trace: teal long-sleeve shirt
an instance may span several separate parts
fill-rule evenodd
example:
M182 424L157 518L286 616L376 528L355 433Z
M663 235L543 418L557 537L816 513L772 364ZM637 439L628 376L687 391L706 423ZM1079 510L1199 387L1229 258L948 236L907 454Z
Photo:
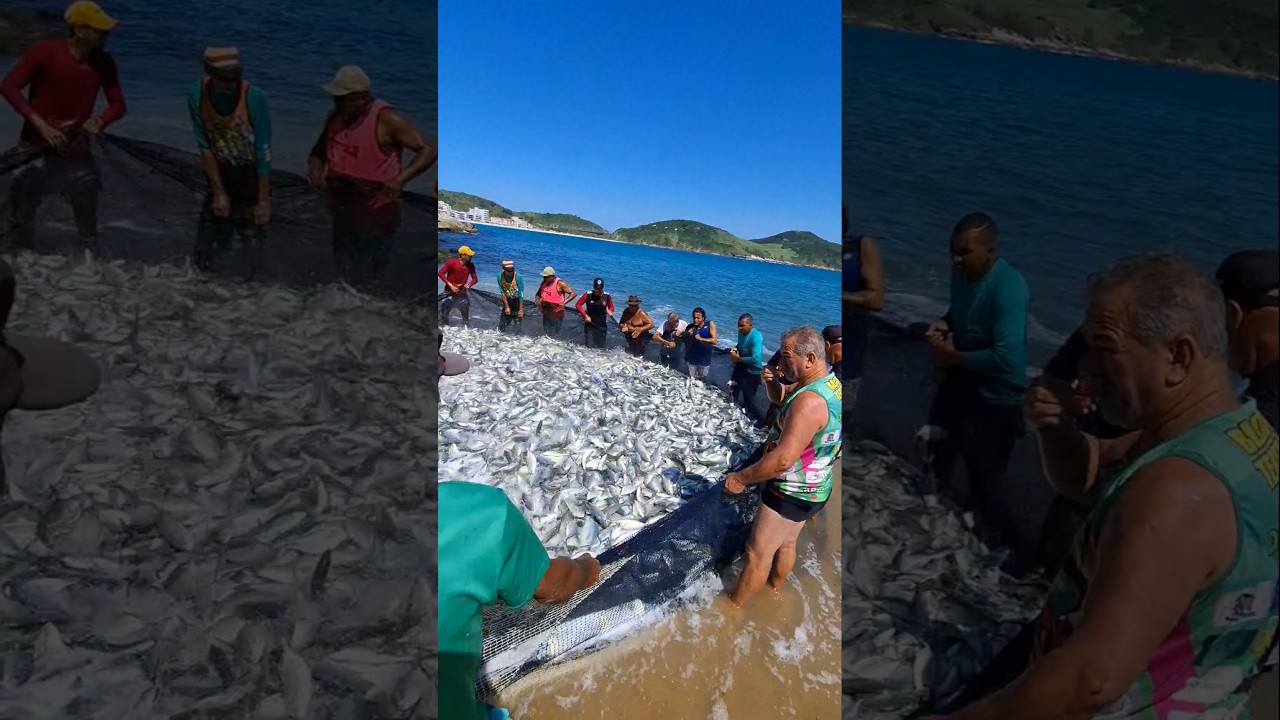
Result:
M977 377L979 395L988 402L1005 405L1020 403L1027 386L1027 335L1030 295L1028 286L1022 274L1003 259L998 259L986 276L976 282L969 282L956 270L952 273L948 319L955 348L963 354L962 368Z
M759 330L753 328L750 332L745 335L739 332L737 347L742 362L751 374L761 374L763 366L763 337Z
M258 175L268 175L271 169L271 151L272 129L269 107L265 92L256 86L250 85L246 94L246 102L249 120L253 130L254 162ZM196 146L199 151L214 150L201 111L201 97L203 81L196 81L190 88L188 98L188 108ZM238 100L238 95L211 92L211 100L215 111L221 115L227 115L233 111Z

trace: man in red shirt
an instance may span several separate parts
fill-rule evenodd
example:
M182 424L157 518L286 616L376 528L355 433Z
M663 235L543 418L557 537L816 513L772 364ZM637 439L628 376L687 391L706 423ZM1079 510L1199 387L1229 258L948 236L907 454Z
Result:
M69 28L69 38L44 40L31 45L0 83L0 93L24 120L18 147L30 151L32 159L17 173L11 187L12 225L15 245L21 248L33 248L33 225L37 211L47 195L57 192L71 205L82 242L91 249L97 250L97 212L100 175L91 153L90 140L126 113L115 62L104 49L107 37L118 23L93 2L79 1L69 6L64 16ZM97 116L92 115L99 91L106 95L107 107Z
M478 283L478 275L472 260L474 253L468 246L461 246L458 251L458 257L449 259L438 271L438 276L445 284L445 296L440 300L440 326L448 325L448 319L454 307L460 311L464 326L469 326L469 303L468 290Z

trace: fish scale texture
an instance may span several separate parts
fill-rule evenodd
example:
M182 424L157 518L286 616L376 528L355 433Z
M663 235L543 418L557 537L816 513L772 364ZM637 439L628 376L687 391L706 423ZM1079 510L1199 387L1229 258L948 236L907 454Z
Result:
M208 281L171 266L95 262L24 253L14 260L19 290L10 328L74 342L96 358L104 371L101 389L85 403L53 412L11 414L3 430L9 489L0 500L0 718L33 718L435 718L435 563L434 394L423 378L421 325L415 309L331 286L302 289Z
M553 554L594 553L603 564L599 583L563 605L489 608L484 615L483 665L476 693L485 698L542 669L584 655L612 637L628 631L688 591L705 573L724 567L741 553L758 501L758 492L727 496L720 485L727 470L744 465L763 440L763 434L721 390L621 352L580 347L581 336L565 331L561 342L518 332L505 336L492 329L444 328L446 350L466 355L473 364L467 374L442 381L440 415L440 480L464 480L502 486ZM471 302L472 328L496 327L495 299L476 293ZM529 312L540 331L537 309Z
M970 517L937 497L918 495L919 475L914 468L879 444L866 441L847 445L843 463L842 503L843 619L842 647L845 718L903 718L929 703L944 703L954 697L1033 617L1046 590L1038 577L1022 582L999 570L1007 550L986 548L973 534Z

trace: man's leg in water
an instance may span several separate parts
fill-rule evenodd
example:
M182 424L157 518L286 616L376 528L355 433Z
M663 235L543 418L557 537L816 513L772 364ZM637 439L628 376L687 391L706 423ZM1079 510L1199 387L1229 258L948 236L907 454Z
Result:
M796 522L786 521L792 525L774 556L771 570L768 577L768 583L775 592L779 592L793 568L796 560L796 547L799 535L804 525L804 522ZM815 513L814 518L818 517Z
M395 236L395 229L385 233L366 234L358 246L355 275L359 286L364 287L370 286L382 278L389 261ZM460 308L465 322L466 316L466 311Z
M332 242L335 268L339 277L346 282L351 283L355 264L356 244L359 238L347 217L339 213L335 213L333 218L332 233Z
M794 532L793 528L802 524L788 521L761 501L758 506L757 513L745 551L743 568L730 598L734 605L743 608L764 584L772 569L776 555L788 537L792 536Z
M196 235L192 260L195 267L203 272L207 272L213 269L219 251L231 241L235 232L231 218L218 218L212 212L211 197L207 197L199 219Z
M95 254L100 254L102 249L99 243L99 221L98 214L101 185L100 173L97 165L91 156L65 160L71 165L67 170L65 198L72 210L82 248L90 250Z
M37 160L16 171L10 185L10 232L14 249L34 249L34 220L46 196L44 176L45 176L44 160Z

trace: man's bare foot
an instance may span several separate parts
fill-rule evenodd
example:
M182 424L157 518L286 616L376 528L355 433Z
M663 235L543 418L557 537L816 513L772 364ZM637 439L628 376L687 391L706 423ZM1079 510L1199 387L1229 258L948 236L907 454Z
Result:
M726 594L718 595L715 601L716 609L722 617L729 617L734 618L738 617L742 614L743 608L735 603L730 595Z
M776 594L780 592L786 580L785 578L779 578L777 579L770 577L767 582L768 586Z

